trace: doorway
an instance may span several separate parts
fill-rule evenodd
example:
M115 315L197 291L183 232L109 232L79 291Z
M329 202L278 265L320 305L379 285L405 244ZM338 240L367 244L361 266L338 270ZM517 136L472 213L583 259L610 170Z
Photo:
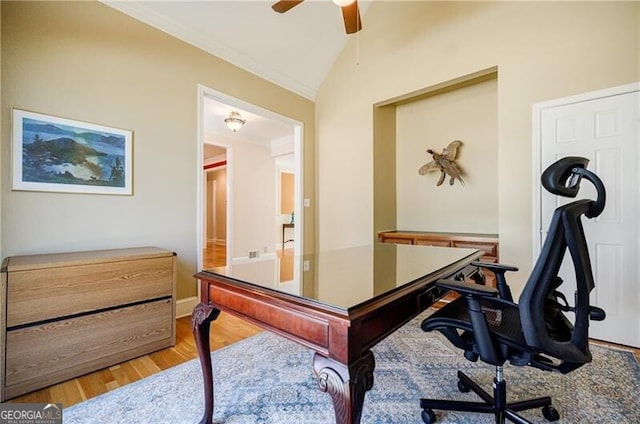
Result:
M197 232L198 248L198 269L206 269L212 254L218 259L217 265L225 264L227 275L248 263L263 262L260 267L268 270L273 263L273 275L262 279L262 285L296 294L301 292L301 272L303 223L302 194L302 126L299 122L208 88L199 86L199 126L198 149L200 163L197 194L199 215ZM284 214L281 206L281 173L292 175L292 183L283 190L290 195ZM225 120L232 112L239 113L246 123L234 132L225 125ZM218 152L212 156L205 154L213 149ZM296 220L294 225L289 225L292 217ZM224 176L214 173L224 171ZM283 229L286 240L283 244Z
M583 219L593 269L595 288L592 293L592 302L606 311L608 317L603 321L590 323L590 337L640 348L640 291L637 282L640 277L640 220L637 215L640 210L640 195L637 190L640 179L638 167L640 152L638 145L640 140L640 84L632 84L535 105L537 163L535 181L538 182L542 169L563 156L583 156L590 160L589 167L603 180L607 193L605 210L596 220ZM573 199L560 199L539 189L538 184L534 210L539 214L535 219L534 253L539 252L553 211L556 207ZM572 287L575 288L575 279L565 261L561 270L567 269L562 276L568 289L565 293L568 299L573 298ZM594 190L587 183L580 197L593 198Z
M227 239L226 233L227 229L226 221L227 211L227 165L227 149L223 147L205 144L203 152L204 193L203 191L204 206L203 233L205 238L203 242L203 269L209 269L223 267L227 265L226 243Z

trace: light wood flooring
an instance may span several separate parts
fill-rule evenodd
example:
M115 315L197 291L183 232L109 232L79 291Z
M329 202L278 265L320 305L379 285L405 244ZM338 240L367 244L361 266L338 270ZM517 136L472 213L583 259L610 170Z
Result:
M222 267L226 265L226 246L221 245L217 245L213 243L208 243L205 249L203 249L203 268L211 268Z

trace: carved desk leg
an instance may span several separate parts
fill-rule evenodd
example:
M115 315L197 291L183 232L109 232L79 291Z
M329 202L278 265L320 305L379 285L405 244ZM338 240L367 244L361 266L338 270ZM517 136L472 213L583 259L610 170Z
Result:
M373 373L375 366L375 361L372 352L368 351L364 356L349 366L345 365L316 353L314 357L314 370L321 390L329 393L333 401L337 424L360 424L365 395L373 386L374 380Z
M204 303L199 303L193 310L191 319L192 329L197 347L204 380L204 391L205 409L203 417L199 424L211 424L213 412L213 384L209 337L210 329L210 322L216 319L221 311L212 306Z

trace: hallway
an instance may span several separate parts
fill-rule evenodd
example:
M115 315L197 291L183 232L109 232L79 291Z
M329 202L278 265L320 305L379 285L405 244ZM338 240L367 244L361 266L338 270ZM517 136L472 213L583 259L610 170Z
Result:
M203 268L208 269L226 266L226 246L213 243L208 243L206 248L203 251ZM286 248L277 250L277 256L280 263L279 269L280 271L280 282L289 281L293 279L294 257L294 248Z

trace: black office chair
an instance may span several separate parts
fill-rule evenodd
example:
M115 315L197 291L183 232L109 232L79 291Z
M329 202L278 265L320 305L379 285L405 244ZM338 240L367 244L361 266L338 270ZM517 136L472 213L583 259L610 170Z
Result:
M515 423L530 423L515 412L540 407L545 418L550 421L556 421L560 418L557 410L552 406L550 396L510 403L506 402L506 385L503 375L503 365L506 361L517 366L531 366L547 371L555 371L566 374L591 361L588 339L589 320L603 320L606 314L603 310L589 304L589 294L594 287L591 265L581 220L582 214L589 218L597 217L604 210L606 193L602 181L586 168L589 160L579 157L568 157L559 160L547 168L541 178L543 187L553 194L574 198L578 193L582 177L591 182L597 190L597 200L578 200L557 208L553 215L548 234L539 257L519 299L519 304L514 303L504 275L508 271L517 271L517 268L496 264L475 263L476 265L493 271L497 278L497 289L475 284L450 280L436 282L439 287L457 292L462 295L423 321L421 326L424 331L438 330L454 345L463 350L465 358L475 362L479 359L495 367L493 396L486 392L465 374L458 370L458 389L462 392L474 391L484 402L479 402L427 399L421 399L422 419L427 424L435 423L437 418L433 410L453 410L495 414L495 423L504 423L506 418ZM563 282L558 273L567 249L571 257L576 278L575 305L571 306L563 294L557 290Z

